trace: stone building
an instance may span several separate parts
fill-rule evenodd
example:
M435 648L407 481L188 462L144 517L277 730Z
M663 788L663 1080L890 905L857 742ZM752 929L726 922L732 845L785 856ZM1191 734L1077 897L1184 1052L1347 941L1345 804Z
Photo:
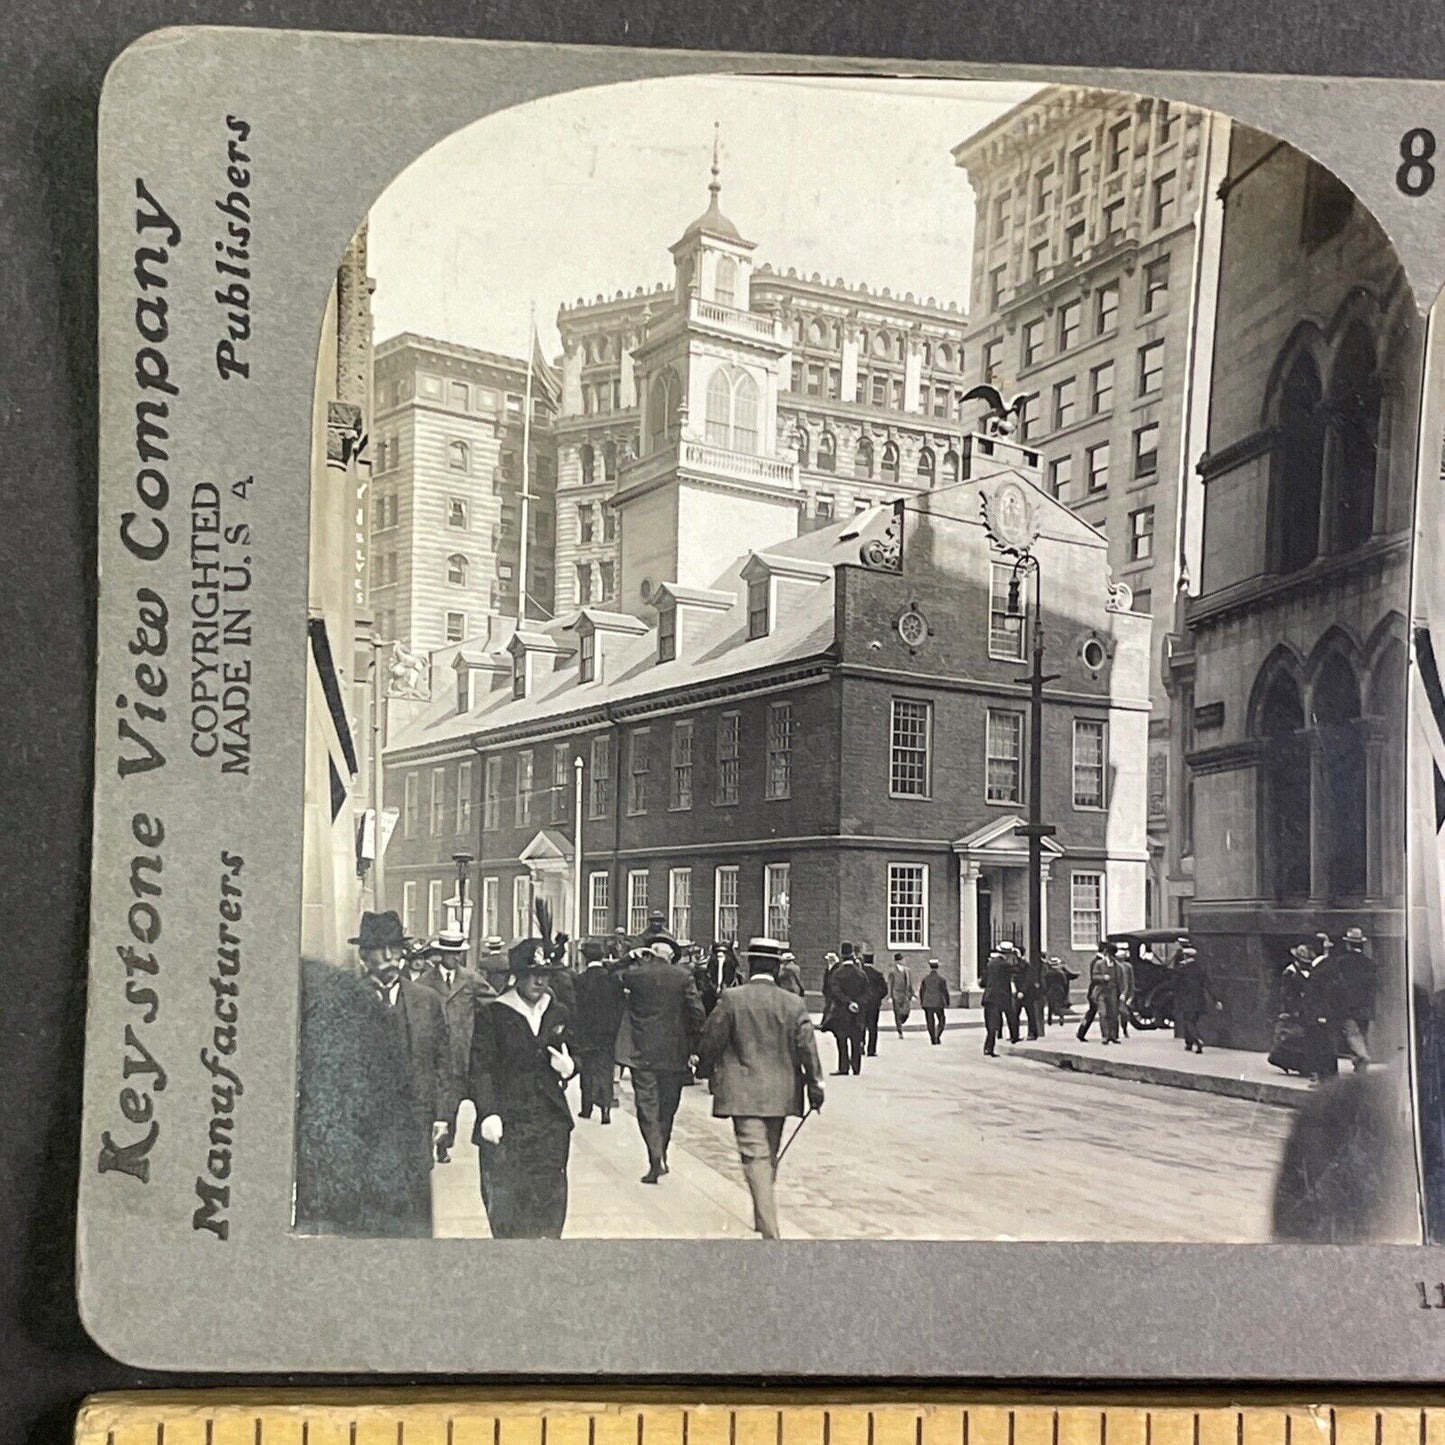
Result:
M367 273L367 231L363 225L342 257L323 321L314 394L310 477L307 690L304 793L304 869L302 893L302 951L304 956L339 962L350 955L345 942L366 900L358 860L359 826L371 802L371 617L367 602L368 560L365 520L369 503L371 469L364 442L370 431L373 356L370 282Z
M766 506L733 510L733 525L714 529L710 574L684 538L654 538L654 558L681 558L692 580L655 571L645 607L582 609L437 654L432 701L394 735L387 756L387 796L402 818L388 855L389 889L416 933L454 922L455 854L468 853L472 935L509 939L529 930L534 898L544 897L569 933L642 932L649 909L662 908L679 937L701 941L769 933L791 941L814 988L826 950L849 938L921 963L936 955L951 981L974 985L980 956L1000 937L1024 938L1027 914L1027 846L1014 830L1027 814L1028 686L1019 682L1033 622L1010 609L1011 535L1040 558L1050 683L1044 717L1044 815L1059 831L1046 844L1046 946L1082 964L1104 930L1142 925L1147 854L1144 805L1150 622L1116 604L1100 534L1036 488L1037 453L998 437L971 435L957 442L961 477L912 498L780 538ZM683 319L640 347L643 372L698 342ZM624 542L655 494L624 475L617 505ZM781 327L758 330L752 366L773 377L788 346ZM758 432L771 435L781 394L759 383ZM687 531L687 497L673 511ZM713 362L731 380L732 358Z
M1191 831L1196 883L1188 921L1229 1001L1223 1037L1256 1048L1267 1041L1273 985L1291 944L1359 924L1374 941L1385 1019L1400 1024L1405 836L1404 716L1410 545L1424 330L1400 263L1376 221L1337 180L1303 154L1272 138L1236 126L1229 145L1207 445L1200 467L1204 488L1202 568L1183 643L1173 660L1174 720L1189 771L1185 826Z
M487 614L518 615L521 556L521 495L527 362L405 332L377 346L373 498L370 511L371 599L379 634L423 653L485 630ZM554 605L556 450L553 429L555 406L551 378L538 367L533 376L532 422L526 440L530 477L528 568L528 616L550 618Z
M1112 576L1132 589L1134 609L1154 618L1150 755L1150 922L1180 922L1190 890L1189 861L1170 840L1182 782L1169 757L1169 700L1161 661L1176 619L1176 595L1197 578L1197 502L1187 494L1203 438L1191 434L1191 398L1206 351L1219 222L1209 180L1220 168L1228 121L1198 109L1112 91L1050 86L954 147L953 158L966 172L976 198L969 323L964 343L966 381L992 381L1010 397L1023 395L1020 436L1041 453L1045 488L1108 538Z
M704 495L769 514L779 538L829 524L886 497L958 479L964 430L958 419L963 370L962 315L957 306L755 265L754 246L720 210L720 189L715 170L707 208L673 246L673 283L562 308L557 319L564 346L558 448L557 611L588 604L646 611L640 584L670 577L678 568L651 557L627 586L622 576L628 539L619 535L617 493L655 492L663 474L683 477L664 510L693 501L693 517L710 515ZM707 553L705 535L633 509L649 535L689 538ZM732 367L730 391L712 383L720 360Z

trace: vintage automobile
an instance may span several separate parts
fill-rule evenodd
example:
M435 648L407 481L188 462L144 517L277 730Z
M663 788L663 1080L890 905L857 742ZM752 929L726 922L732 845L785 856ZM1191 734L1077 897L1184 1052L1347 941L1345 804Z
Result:
M1135 976L1134 993L1128 1009L1130 1025L1143 1030L1171 1027L1174 1021L1174 991L1173 968L1179 949L1189 942L1188 934L1179 929L1148 929L1113 933L1106 936L1105 943L1126 945Z

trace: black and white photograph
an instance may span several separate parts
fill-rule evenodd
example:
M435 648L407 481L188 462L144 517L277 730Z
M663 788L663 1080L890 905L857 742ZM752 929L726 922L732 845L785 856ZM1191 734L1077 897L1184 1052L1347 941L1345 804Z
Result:
M1390 240L1349 188L1298 148L1210 111L1143 94L1015 82L716 75L572 89L477 121L424 153L375 198L339 265L321 336L314 407L294 1229L366 1237L1252 1242L1418 1241L1405 923L1407 613L1426 330Z

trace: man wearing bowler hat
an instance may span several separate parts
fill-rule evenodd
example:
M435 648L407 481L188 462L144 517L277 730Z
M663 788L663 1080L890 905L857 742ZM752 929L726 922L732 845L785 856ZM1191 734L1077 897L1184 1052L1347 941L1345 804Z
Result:
M1365 1071L1370 1063L1367 1041L1368 1030L1373 1019L1375 988L1375 964L1367 951L1369 940L1359 927L1350 927L1341 937L1342 948L1332 954L1330 959L1332 1003L1340 1048L1357 1073Z
M477 1009L496 997L496 992L486 980L468 966L468 946L466 936L457 930L443 930L428 948L430 967L421 981L441 998L447 1023L452 1064L452 1107L444 1136L436 1145L437 1163L447 1163L456 1137L456 1112L467 1093L471 1046Z
M750 975L744 985L726 991L707 1020L698 1049L698 1076L709 1078L715 1118L730 1118L754 1209L754 1230L765 1238L780 1237L775 1197L775 1185L784 1120L802 1114L805 1087L811 1111L821 1110L824 1099L821 1068L811 1018L802 999L778 986L777 976L782 946L772 940L754 939L748 950Z
M410 1111L418 1147L430 1161L435 1145L443 1139L455 1109L452 1061L446 1019L441 1001L432 990L406 978L402 971L409 941L396 911L363 912L358 935L348 941L357 946L366 982L404 1061ZM431 1217L429 1200L425 1207L427 1218Z
M564 1088L578 1069L570 1051L570 1021L564 1007L548 992L549 965L541 939L526 938L513 945L509 953L508 987L476 1015L470 1061L470 1093L476 1107L475 1140L478 1144L482 1196L493 1238L561 1238L568 1202L567 1172L573 1123Z

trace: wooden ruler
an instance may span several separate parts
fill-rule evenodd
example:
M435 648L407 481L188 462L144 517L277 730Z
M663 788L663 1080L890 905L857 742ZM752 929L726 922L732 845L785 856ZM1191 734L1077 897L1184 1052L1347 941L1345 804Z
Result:
M992 1394L935 1393L921 1388L906 1396L848 1390L833 1393L788 1387L775 1393L646 1391L546 1400L486 1391L416 1390L323 1392L133 1393L94 1397L83 1406L77 1422L76 1445L1445 1445L1445 1406L1400 1393L1381 1403L1340 1393L1334 1402L1282 1399L1256 1404L1161 1397L1155 1405L1136 1394L1088 1398L1030 1392L1027 1404L1003 1391Z

